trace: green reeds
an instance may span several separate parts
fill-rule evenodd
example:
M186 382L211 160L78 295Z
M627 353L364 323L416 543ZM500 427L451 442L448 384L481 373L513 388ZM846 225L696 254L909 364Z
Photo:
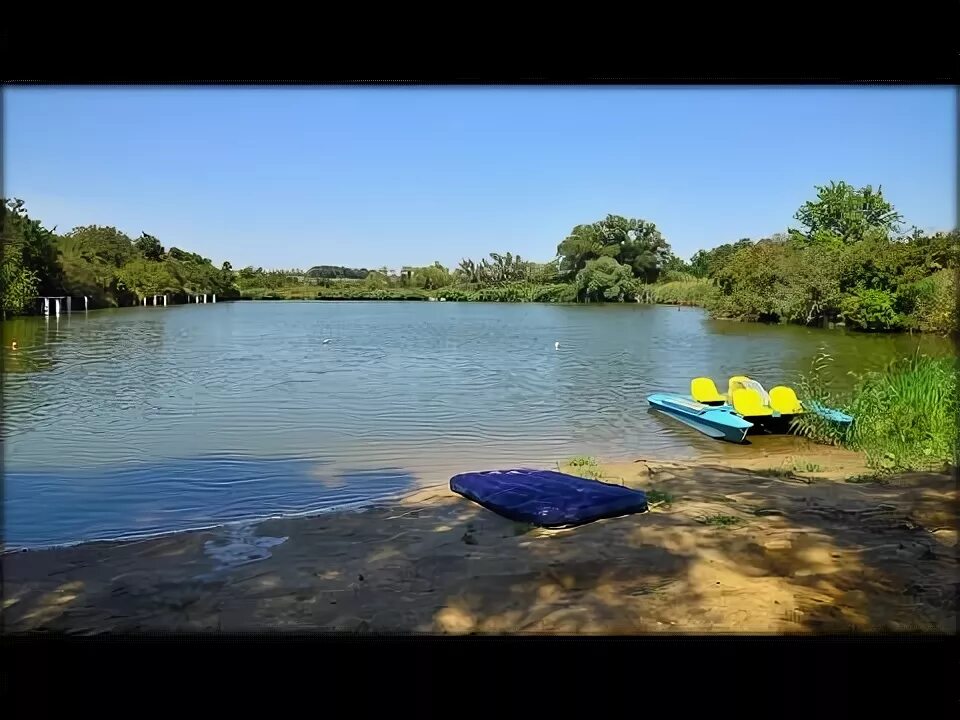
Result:
M822 353L815 358L810 374L800 380L798 392L803 403L818 402L826 406L840 409L854 417L853 424L845 429L810 412L797 417L793 424L796 432L818 442L845 446L865 452L870 466L883 470L931 469L957 463L957 364L954 358L932 358L918 353L892 362L881 371L860 376L854 390L845 397L831 392L829 372L830 356Z

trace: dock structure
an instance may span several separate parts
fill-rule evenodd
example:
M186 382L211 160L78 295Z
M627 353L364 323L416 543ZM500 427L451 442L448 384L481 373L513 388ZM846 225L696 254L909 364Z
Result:
M57 318L61 313L61 301L66 301L66 308L69 313L71 309L70 296L38 296L34 299L40 300L43 315L49 317L52 304Z
M38 301L40 313L48 318L51 314L59 318L62 312L72 314L73 297L68 295L58 296L35 296L31 299ZM169 293L138 296L133 305L160 307L159 306L167 307L171 304ZM208 302L208 293L196 293L188 291L185 294L187 303L193 302L199 304ZM77 296L78 301L82 296L83 302L83 310L88 313L91 295ZM217 297L215 293L209 294L211 303L217 303Z

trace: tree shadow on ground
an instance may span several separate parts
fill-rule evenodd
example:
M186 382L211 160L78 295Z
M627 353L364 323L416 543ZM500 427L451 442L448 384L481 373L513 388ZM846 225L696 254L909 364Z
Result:
M234 630L277 629L398 632L627 634L650 632L834 632L854 629L955 631L957 579L956 544L957 493L951 476L927 474L903 477L889 485L821 482L699 465L637 463L635 472L619 481L651 492L658 501L648 513L604 520L568 530L548 531L512 522L444 490L391 508L267 521L255 527L257 536L276 539L269 556L244 565L217 569L204 549L223 532L191 533L139 543L90 546L6 557L6 630L63 629L79 632L110 630Z

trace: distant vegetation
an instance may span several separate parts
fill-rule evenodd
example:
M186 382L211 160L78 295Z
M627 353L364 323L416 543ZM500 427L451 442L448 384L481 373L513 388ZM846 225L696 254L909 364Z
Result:
M77 227L61 236L45 228L40 221L29 217L21 200L4 200L2 211L3 249L0 294L4 316L38 311L37 295L69 295L75 297L88 296L91 308L135 304L141 298L156 294L168 294L183 302L189 294L215 293L224 298L239 296L229 262L216 269L208 259L175 247L165 249L157 238L146 233L134 240L115 228L94 225Z
M337 278L360 279L367 277L369 271L365 269L348 268L340 266L331 266L323 265L321 266L315 266L306 271L305 276L315 278Z
M816 197L802 205L794 217L800 227L757 241L747 238L696 253L688 262L676 256L656 226L647 220L611 215L592 223L578 225L558 244L554 260L534 262L513 254L493 252L481 259L464 259L452 270L438 262L422 267L364 269L319 265L306 270L266 270L247 266L235 272L228 262L218 269L203 257L174 248L165 251L158 239L145 233L134 241L113 227L87 226L58 236L27 216L21 201L6 202L2 275L4 314L24 312L36 307L28 300L38 294L89 295L94 306L134 304L138 297L165 292L182 298L188 293L216 292L223 298L357 300L427 300L509 302L637 302L700 306L718 318L816 325L842 324L857 330L949 333L957 331L958 232L924 234L917 230L903 231L901 216L880 192L839 182L816 188Z

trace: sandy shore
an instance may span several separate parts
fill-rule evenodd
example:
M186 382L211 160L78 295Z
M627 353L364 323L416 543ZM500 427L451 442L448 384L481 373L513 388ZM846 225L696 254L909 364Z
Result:
M865 471L858 455L794 444L782 449L679 462L647 460L599 466L604 478L651 492L651 512L559 531L540 530L510 522L443 489L421 491L393 507L262 522L133 542L92 543L75 547L4 555L3 631L59 630L82 633L147 630L242 630L259 629L513 633L800 632L895 629L956 632L958 580L957 549L958 492L954 476L931 473L898 476L883 484L845 481Z

